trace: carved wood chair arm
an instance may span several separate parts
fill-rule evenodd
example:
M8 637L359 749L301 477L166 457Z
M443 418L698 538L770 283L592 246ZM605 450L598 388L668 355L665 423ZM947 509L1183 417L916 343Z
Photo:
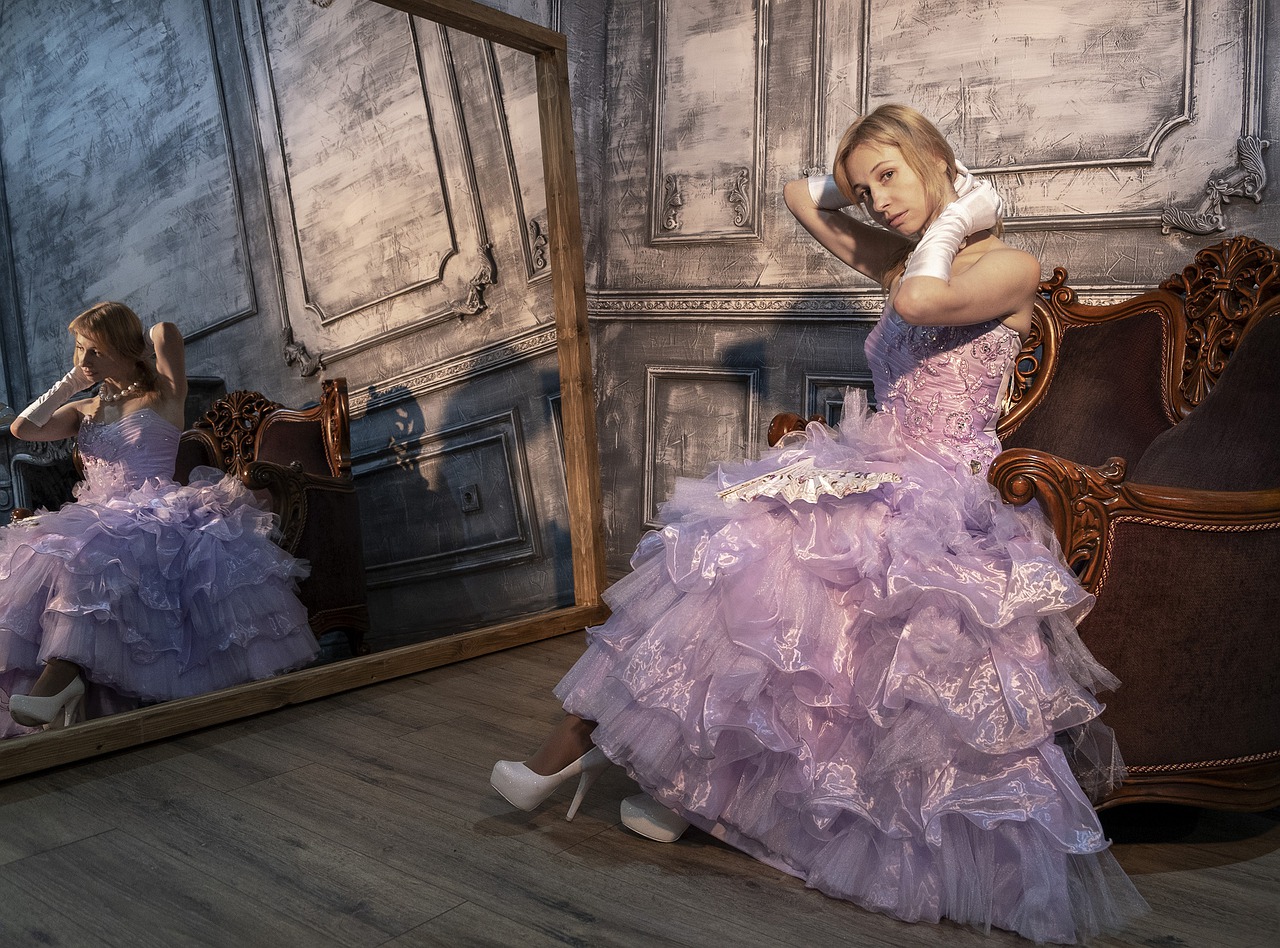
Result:
M250 490L266 490L271 496L273 509L280 518L280 532L279 545L291 553L297 553L298 545L306 525L310 499L308 495L316 491L343 494L354 494L354 486L349 478L319 475L303 472L284 465L266 461L254 461L245 465L240 473L241 480Z
M821 415L815 414L806 419L794 412L783 412L775 415L768 426L767 442L770 447L774 446L786 435L790 433L803 430L811 422L820 422L824 420Z
M991 465L988 478L1006 502L1020 506L1035 498L1049 517L1068 563L1091 592L1097 593L1104 581L1115 524L1127 521L1179 529L1226 532L1280 528L1280 488L1257 491L1212 491L1125 482L1125 460L1116 457L1096 468L1032 449L1011 449L1000 454Z

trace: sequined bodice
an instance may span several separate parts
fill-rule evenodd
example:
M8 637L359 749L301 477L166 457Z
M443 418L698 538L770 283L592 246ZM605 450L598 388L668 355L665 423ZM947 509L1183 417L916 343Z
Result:
M170 422L150 408L145 408L103 425L86 418L81 424L77 437L77 443L85 469L86 480L92 483L106 480L128 488L136 487L149 478L161 477L168 480L173 478L180 433Z
M878 409L892 413L906 441L920 451L948 464L966 461L975 472L984 470L1001 448L995 432L1006 383L1021 347L1018 333L997 320L966 326L922 326L906 324L889 305L866 341L866 353L871 366Z

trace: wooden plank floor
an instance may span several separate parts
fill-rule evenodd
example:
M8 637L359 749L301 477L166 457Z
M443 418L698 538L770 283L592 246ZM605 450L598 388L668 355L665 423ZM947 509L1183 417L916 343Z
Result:
M487 786L493 760L527 753L559 713L549 689L580 652L582 636L569 635L47 773L0 784L0 946L118 946L122 948L353 946L581 945L794 946L1013 946L1027 944L1008 933L981 934L953 925L903 924L827 898L700 833L665 847L633 836L617 824L618 801L634 788L617 768L602 777L573 824L563 821L569 787L533 815L515 811ZM1280 943L1280 811L1245 815L1128 807L1107 818L1118 856L1154 909L1123 937L1098 940L1096 945L1270 948Z

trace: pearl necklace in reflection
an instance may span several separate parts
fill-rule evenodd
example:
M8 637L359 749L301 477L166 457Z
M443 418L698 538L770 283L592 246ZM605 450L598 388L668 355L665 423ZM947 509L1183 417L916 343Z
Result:
M108 393L100 389L98 397L101 402L109 404L117 402L127 398L143 390L143 386L140 380L136 380L124 388L112 393Z

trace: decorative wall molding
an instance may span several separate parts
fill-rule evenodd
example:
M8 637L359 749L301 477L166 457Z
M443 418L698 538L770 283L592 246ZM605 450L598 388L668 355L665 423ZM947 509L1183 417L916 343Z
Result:
M519 229L528 237L522 248L526 266L526 277L529 281L548 275L546 205L540 146L540 129L536 99L536 77L532 58L515 50L486 43L484 49L494 117L503 145Z
M814 169L821 168L838 129L825 127L833 110L825 92L841 85L826 72L840 55L827 22L843 23L856 17L860 38L857 105L849 119L888 99L917 103L944 127L976 128L974 116L990 113L998 101L1003 122L1025 113L1043 127L1029 126L1026 141L984 158L981 145L992 138L972 133L976 147L961 136L953 142L976 172L997 176L1011 211L1008 230L1107 229L1119 226L1152 227L1203 234L1227 228L1222 206L1238 195L1260 201L1267 180L1261 161L1266 31L1264 0L1237 0L1229 5L1184 0L1135 21L1129 8L1108 8L1080 0L1037 0L1016 5L988 5L980 14L952 9L941 18L917 16L926 0L814 0L817 22L813 36L825 73L815 80L819 113L814 119ZM1107 213L1074 206L1073 195L1114 194L1113 207L1139 203L1151 192L1149 168L1160 168L1175 190L1187 191L1186 171L1176 183L1169 160L1159 161L1159 153L1176 131L1203 152L1204 137L1221 134L1224 109L1242 108L1237 165L1211 175L1200 198L1167 201L1162 206ZM1132 122L1136 138L1127 141L1122 125L1110 132L1090 124L1091 113L1075 110L1088 91L1081 83L1095 82L1111 101L1121 97L1125 107L1103 108L1102 116ZM966 17L967 35L978 35L973 18L980 15L990 49L974 49L969 69L953 69L951 57L965 58L966 50L956 47L947 17ZM995 57L1016 80L1023 68L1030 80L1043 68L1050 71L1046 81L1023 81L1011 92L989 66ZM1064 213L1047 213L1045 173L1079 185L1059 186ZM934 63L933 72L885 60L888 54ZM1050 96L1047 91L1062 83L1072 84L1072 97ZM1081 129L1083 149L1069 150L1073 125ZM1071 22L1071 31L1054 31L1054 16ZM1071 36L1071 45L1056 51L1064 36ZM1243 32L1236 31L1237 15L1245 19ZM1019 204L1035 208L1020 218ZM1243 61L1238 73L1230 68L1237 57ZM1062 118L1050 120L1056 107L1062 109ZM1029 51L1020 60L1017 43ZM1141 59L1124 53L1137 49Z
M884 293L878 290L857 290L846 292L833 288L816 287L810 290L781 293L777 291L755 294L748 292L709 291L705 293L640 294L629 291L595 291L588 294L588 311L593 322L710 321L748 322L752 321L851 320L859 322L873 322L879 318L884 306ZM1081 285L1077 289L1077 298L1090 305L1109 305L1155 287L1151 285Z
M264 149L273 160L273 199L278 225L287 242L280 249L290 358L305 350L309 363L330 367L375 347L385 346L460 315L473 315L485 309L483 292L496 276L463 110L453 49L445 27L370 5L338 14L337 9L280 21L286 14L275 0L256 0L258 47L256 51L258 97L274 106L262 113ZM296 97L318 58L303 56L301 40L280 40L279 30L291 30L306 38L311 22L324 23L324 39L310 38L330 49L339 33L358 43L372 32L378 39L378 58L351 82L326 84L342 102L324 114L328 125L307 118L308 112L325 105ZM436 183L406 196L369 200L360 212L371 216L362 255L349 252L344 243L359 235L334 202L354 201L351 178L372 195L427 177ZM366 138L347 144L337 130L329 139L318 137L361 109L374 109L374 122L362 117L355 125ZM308 220L300 215L304 195L329 229L304 241ZM299 153L309 162L305 181L290 162ZM342 148L367 151L371 160L352 163ZM393 109L393 122L378 121L380 110ZM286 90L294 91L294 99L286 110ZM324 163L326 153L332 160L332 175ZM310 136L291 143L290 134ZM326 301L321 290L338 296ZM407 118L394 110L409 108Z
M387 446L352 457L353 476L367 494L389 501L361 508L367 537L365 557L369 587L376 588L527 561L541 555L537 533L533 528L532 492L523 434L518 413L513 410L427 436L392 438ZM402 526L407 515L431 528L406 533ZM377 537L397 536L394 549L380 546Z
M287 325L282 328L283 348L283 358L286 365L298 367L300 377L311 377L324 367L322 358L310 354L304 344L295 341L291 325Z
M749 169L744 168L738 170L731 178L726 188L726 198L733 210L733 223L737 226L747 228L752 226L751 176Z
M529 254L532 275L537 275L549 270L548 247L548 224L544 217L538 216L529 220L527 228L528 242L527 247Z
M1169 44L1167 35L1152 32L1161 25L1148 15L1135 22L1128 7L1103 7L1086 0L1031 0L1015 6L993 5L975 16L969 8L952 7L926 21L918 16L929 0L862 0L861 114L887 99L899 99L901 84L909 80L916 90L910 100L928 106L938 83L945 87L947 100L955 102L951 115L961 122L984 106L978 96L993 98L1008 108L1037 104L1043 114L1062 107L1064 116L1076 114L1071 100L1009 93L1009 87L1023 79L1036 81L1053 72L1080 80L1082 73L1070 71L1077 61L1089 64L1087 79L1109 95L1124 96L1132 103L1122 116L1132 124L1150 115L1152 122L1147 128L1132 127L1137 137L1127 141L1122 134L1098 134L1097 147L1116 149L1114 153L1044 159L1042 148L1028 148L1016 157L985 164L980 154L971 154L962 141L954 141L976 173L1003 173L1152 164L1159 144L1175 129L1191 122L1193 0L1162 5L1158 13L1170 21L1177 16L1177 44ZM1107 52L1106 43L1119 39L1166 58L1161 64L1179 63L1181 75L1176 77L1177 101L1155 101L1137 95L1153 78L1135 70L1131 59ZM936 74L888 63L883 70L896 76L893 93L875 90L876 64L883 61L884 50L874 48L881 23L892 24L885 32L920 61L936 63ZM977 50L965 42L973 34L989 58L1004 53L1008 61L999 76L989 74L989 61L973 63L972 75L953 71L953 58L966 59ZM998 43L1005 39L1032 52L1021 60ZM967 26L966 34L948 33L948 16ZM1070 25L1071 44L1063 43L1056 18ZM1048 137L1063 129L1062 122L1049 122ZM897 67L912 77L908 80L896 80ZM1131 36L1122 39L1114 34L1127 28ZM975 18L980 19L985 30L976 30ZM943 30L942 45L933 36ZM930 116L945 124L946 115ZM1121 83L1131 82L1133 95ZM929 22L923 31L916 26Z
M756 419L759 395L759 369L700 366L650 366L646 368L645 435L642 506L646 527L660 527L659 510L677 476L702 477L709 465L720 459L754 455L757 445Z
M872 389L872 377L870 372L855 372L838 375L827 374L815 375L806 373L804 386L805 402L802 415L806 418L819 414L829 426L837 426L842 418L844 401L844 390L851 387L864 389L867 393L868 403L874 406L874 397Z
M1252 136L1243 136L1237 141L1238 166L1219 172L1210 178L1206 185L1206 196L1197 209L1190 211L1167 204L1161 217L1162 233L1167 234L1175 228L1194 234L1203 235L1227 229L1223 207L1234 196L1248 197L1259 204L1268 178L1261 154L1272 142Z
M653 73L654 101L650 243L760 238L768 75L768 48L771 0L657 0L657 46ZM744 41L753 44L750 76L739 75L747 61L740 54ZM752 92L749 100L742 94L743 81Z
M679 176L667 173L664 177L664 192L662 210L662 229L666 231L676 231L680 229L681 223L679 216L680 209L684 202L680 189Z
M588 309L593 320L627 319L708 319L727 318L735 320L758 318L778 319L845 318L878 317L884 305L884 294L878 290L856 290L838 295L825 295L822 289L804 291L751 293L711 292L704 294L682 292L665 294L638 294L625 291L596 291L588 295Z
M4 316L5 374L13 400L21 401L64 372L66 320L95 299L123 299L149 321L173 319L190 342L260 312L252 262L262 249L253 235L257 227L249 160L237 155L237 123L241 110L235 14L212 0L176 0L153 9L140 4L5 4L0 39L0 127L1 217L0 316Z
M492 245L486 242L481 248L482 262L478 271L468 284L468 293L466 299L453 301L450 305L453 313L459 317L476 315L487 308L484 298L485 290L497 282L497 265L492 253Z
M556 330L540 328L492 346L429 366L420 367L361 389L352 389L349 399L351 417L356 418L399 402L418 398L426 393L439 390L480 374L513 365L555 351Z
M296 258L304 306L326 326L374 305L442 280L446 261L459 250L453 228L389 227L425 216L447 220L452 217L442 168L434 158L422 159L437 140L459 137L448 121L459 113L456 85L437 86L435 92L450 108L432 108L427 101L425 69L433 65L438 76L450 76L448 38L430 30L424 45L408 15L386 10L361 10L364 25L352 14L285 6L277 0L258 0L263 56L283 166L283 187L289 210L287 221ZM321 47L333 48L339 36L354 49L369 48L358 64L361 72L340 83L307 82L313 54ZM401 118L396 128L383 131L372 161L352 162L350 157L370 150L370 126L359 118L361 110L385 108L393 101L416 113ZM376 196L417 181L417 204L399 200L388 221ZM369 31L358 27L376 23L381 38L376 45ZM329 67L352 72L349 59ZM352 142L344 142L344 133L358 135ZM371 214L378 219L366 225L362 220ZM395 34L403 51L389 40ZM375 92L373 82L386 87Z

